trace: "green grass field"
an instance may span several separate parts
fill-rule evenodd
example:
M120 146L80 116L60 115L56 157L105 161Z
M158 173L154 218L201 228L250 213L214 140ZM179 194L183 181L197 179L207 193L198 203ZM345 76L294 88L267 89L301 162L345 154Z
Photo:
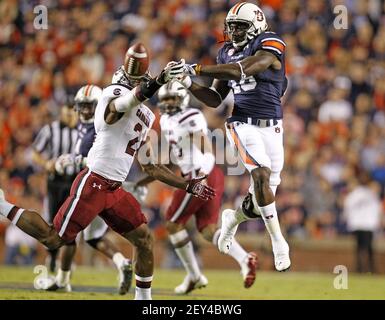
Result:
M180 283L184 275L182 270L162 270L158 269L155 273L153 284L153 299L175 300L180 299L203 300L207 299L220 300L233 299L237 300L246 299L259 300L274 299L385 299L385 276L349 274L348 283L348 289L335 290L333 286L335 274L286 272L287 273L269 272L259 272L257 279L253 287L245 290L242 285L241 278L237 271L225 270L206 270L205 274L209 280L208 287L195 291L187 296L175 296L172 289ZM115 288L117 275L113 268L98 269L94 268L78 267L73 274L72 283L74 293L52 293L33 289L33 281L36 276L33 272L33 267L8 267L0 266L0 299L73 299L77 300L112 299L133 299L132 288L128 295L120 296L116 293Z

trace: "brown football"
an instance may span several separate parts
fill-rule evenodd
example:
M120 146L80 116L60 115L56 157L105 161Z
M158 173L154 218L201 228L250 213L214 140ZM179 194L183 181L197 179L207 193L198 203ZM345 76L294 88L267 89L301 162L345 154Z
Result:
M132 77L140 77L144 75L148 71L149 65L149 56L147 50L143 44L139 42L133 45L127 50L124 61L124 68L128 75Z

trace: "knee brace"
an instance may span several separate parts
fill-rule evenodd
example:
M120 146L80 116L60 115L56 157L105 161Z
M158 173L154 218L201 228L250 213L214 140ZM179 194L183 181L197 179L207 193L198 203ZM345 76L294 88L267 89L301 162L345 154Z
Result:
M254 195L250 193L248 193L248 194L244 199L242 203L242 210L247 217L252 218L260 218L262 217L258 206Z
M90 246L96 249L97 249L97 244L101 241L103 237L101 237L92 239L86 241Z

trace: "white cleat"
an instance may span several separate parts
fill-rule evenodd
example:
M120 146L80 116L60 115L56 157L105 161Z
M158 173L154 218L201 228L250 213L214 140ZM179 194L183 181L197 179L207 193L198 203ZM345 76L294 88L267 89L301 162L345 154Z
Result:
M206 277L204 275L200 275L199 279L195 281L192 280L189 275L186 275L183 282L178 286L174 289L174 292L179 295L182 295L187 294L192 291L196 289L204 288L208 285L208 281Z
M235 210L230 209L226 209L222 212L221 221L222 222L220 235L218 239L218 248L221 253L227 254L229 251L231 247L233 240L234 237L238 227L239 222L237 220L235 216Z
M258 257L256 253L254 252L249 252L243 262L241 268L241 273L243 277L244 282L244 286L245 288L249 288L254 284L256 277L256 272L258 265Z
M282 272L287 270L290 268L291 264L289 253L289 247L286 241L284 239L284 243L283 243L279 245L273 246L273 250L274 256L275 267L277 271ZM274 248L277 247L279 248Z

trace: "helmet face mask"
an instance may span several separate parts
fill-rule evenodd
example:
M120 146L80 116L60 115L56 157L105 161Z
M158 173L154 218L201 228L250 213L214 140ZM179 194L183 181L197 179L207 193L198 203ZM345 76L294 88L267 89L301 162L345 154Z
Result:
M159 89L158 93L158 97L159 101L158 105L162 114L167 114L172 115L182 111L186 108L189 102L190 97L186 89L179 81L175 80L171 80L170 82L164 85Z
M92 119L94 116L95 110L97 103L97 101L93 101L91 102L79 102L75 104L75 107L82 119L86 121Z
M121 66L114 74L112 78L112 84L117 83L119 83L127 86L131 89L139 85L143 82L148 82L151 78L149 72L148 72L141 76L131 76L124 70L124 66Z
M183 101L182 97L175 95L169 95L164 97L160 100L158 105L162 114L167 114L172 115L182 111L182 110L181 106Z
M252 26L253 25L249 22L245 21L238 21L240 20L233 21L229 20L231 21L226 21L225 26L225 33L226 33L233 44L238 47L245 45L248 41L248 31Z
M75 105L75 109L79 114L81 122L89 122L93 121L95 111L98 101L102 94L102 89L97 86L93 85L85 85L78 90L74 99Z

